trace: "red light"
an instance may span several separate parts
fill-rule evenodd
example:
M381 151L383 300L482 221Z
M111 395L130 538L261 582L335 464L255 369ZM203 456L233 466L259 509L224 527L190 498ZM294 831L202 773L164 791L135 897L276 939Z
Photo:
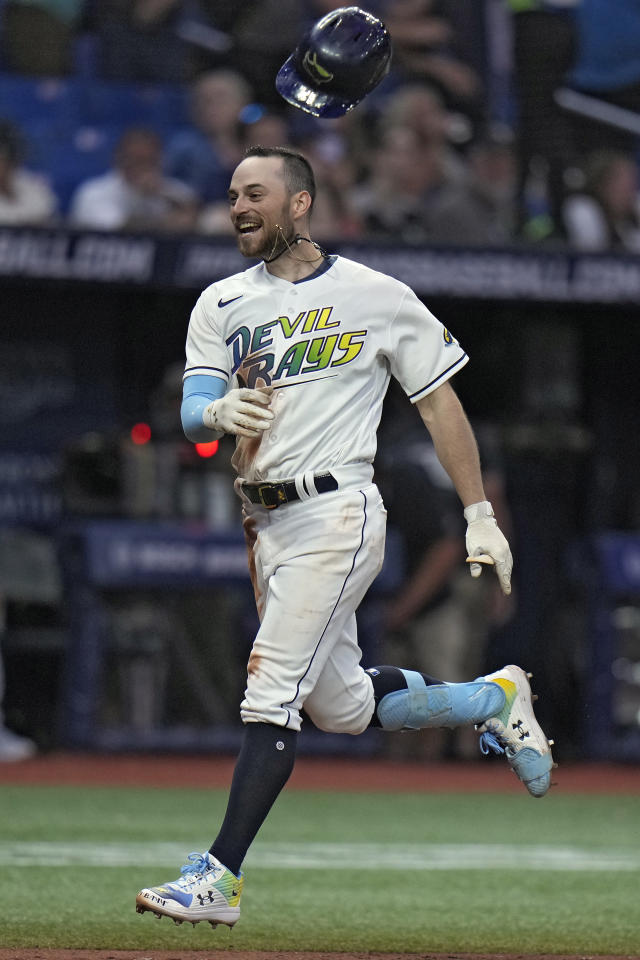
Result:
M137 445L143 445L149 442L151 438L151 429L149 425L141 422L136 424L131 428L130 435L132 442Z
M201 458L208 458L214 456L218 450L219 440L206 443L196 443L195 446L196 451Z

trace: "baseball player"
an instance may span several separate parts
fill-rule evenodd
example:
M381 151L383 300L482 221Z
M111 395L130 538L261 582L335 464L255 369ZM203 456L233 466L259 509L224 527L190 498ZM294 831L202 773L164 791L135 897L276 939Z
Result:
M527 674L514 664L468 683L449 683L416 671L386 665L363 669L356 631L356 609L382 566L385 537L385 509L373 478L376 432L390 376L394 376L417 408L463 504L471 575L479 576L485 564L492 564L505 594L510 593L511 553L483 491L476 441L450 380L469 360L461 346L405 284L340 256L330 256L310 238L310 220L315 190L313 173L306 159L288 149L253 147L235 170L229 189L230 216L241 254L260 261L243 272L209 286L194 305L187 337L182 419L186 437L195 442L235 434L236 490L242 501L245 533L260 624L249 658L247 686L241 708L244 733L224 821L208 852L191 854L178 880L140 891L136 910L186 921L233 925L239 917L244 855L293 769L302 708L320 730L358 734L371 725L392 731L476 724L483 752L502 752L531 795L541 798L549 789L552 760L549 742L535 719Z

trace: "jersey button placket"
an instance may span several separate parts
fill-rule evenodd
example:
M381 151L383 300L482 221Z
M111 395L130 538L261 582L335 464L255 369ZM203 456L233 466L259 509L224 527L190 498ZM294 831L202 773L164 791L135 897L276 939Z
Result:
M289 302L283 309L290 321L295 319L296 307L294 303ZM276 443L278 440L278 434L269 431L268 443ZM292 299L298 297L298 292L294 287L287 292L286 297Z
M288 302L286 309L287 313L292 320L292 315L296 309L295 302ZM287 298L293 301L298 296L298 292L293 286L287 293Z

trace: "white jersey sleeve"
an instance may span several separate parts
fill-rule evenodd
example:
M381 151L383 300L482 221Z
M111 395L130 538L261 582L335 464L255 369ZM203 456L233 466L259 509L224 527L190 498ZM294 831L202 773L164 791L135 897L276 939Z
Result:
M389 331L390 338L389 359L391 372L401 385L413 404L430 393L447 380L467 363L469 358L458 342L418 298L410 288L406 288L405 294L391 323Z
M215 301L206 291L199 298L191 314L186 343L186 361L184 377L195 375L204 375L220 377L228 381L231 375L229 352L216 322Z

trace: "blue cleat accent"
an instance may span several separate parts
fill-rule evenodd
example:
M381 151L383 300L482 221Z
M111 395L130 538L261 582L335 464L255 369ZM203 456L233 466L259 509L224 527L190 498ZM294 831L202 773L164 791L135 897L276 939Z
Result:
M189 907L191 905L193 898L192 894L184 892L170 883L164 886L163 889L167 898L177 901L180 904L185 907Z

